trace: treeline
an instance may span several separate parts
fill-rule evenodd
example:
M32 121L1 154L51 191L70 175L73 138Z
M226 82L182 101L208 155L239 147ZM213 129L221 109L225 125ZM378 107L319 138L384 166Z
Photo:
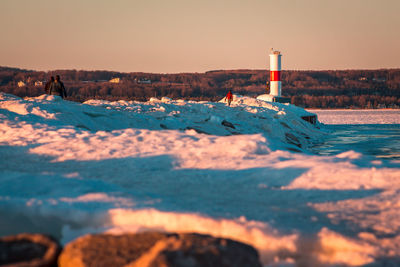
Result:
M209 100L214 101L224 97L228 90L244 95L254 96L268 92L266 84L269 79L269 70L222 70L199 73L162 74L148 73L125 73L105 71L59 70L46 72L0 67L0 91L14 94L22 97L27 96L37 96L44 93L44 85L50 76L60 75L67 89L68 99L81 102L89 99L126 100L147 100L151 97L159 97L166 96L174 99L179 98L198 100ZM286 70L281 73L283 96L290 97L293 104L308 108L400 108L400 69L380 69L378 70L352 70L330 71L294 71Z

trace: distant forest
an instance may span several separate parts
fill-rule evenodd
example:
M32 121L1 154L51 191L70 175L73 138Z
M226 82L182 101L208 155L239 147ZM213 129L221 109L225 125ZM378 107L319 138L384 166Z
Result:
M44 94L44 84L51 76L60 75L67 90L68 100L83 102L89 99L124 100L135 100L144 101L152 97L160 98L164 96L174 99L201 100L216 101L225 96L228 90L241 95L256 96L268 92L266 84L269 79L269 70L220 70L201 73L158 74L154 73L126 73L107 71L59 70L46 72L4 67L0 67L0 91L13 94L21 97L30 96L38 96ZM400 108L400 69L380 69L376 70L340 70L318 71L298 71L288 70L282 71L281 77L282 83L282 95L291 98L291 103L306 108Z

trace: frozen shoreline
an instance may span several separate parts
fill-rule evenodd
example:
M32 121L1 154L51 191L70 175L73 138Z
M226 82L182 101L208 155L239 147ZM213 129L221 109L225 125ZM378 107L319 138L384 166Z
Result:
M154 229L170 231L197 232L235 239L251 244L259 250L265 265L282 264L293 267L299 260L330 265L362 265L393 257L399 257L399 236L400 164L394 161L390 169L373 162L370 157L351 151L344 152L335 156L316 156L307 152L307 147L326 134L300 119L287 105L262 102L251 98L237 97L229 108L223 103L198 102L166 99L161 100L153 99L145 103L126 101L111 102L96 100L81 104L61 100L56 97L44 96L24 100L10 95L0 94L0 217L4 219L0 235L29 230L50 232L65 243L85 233L106 231L116 233Z

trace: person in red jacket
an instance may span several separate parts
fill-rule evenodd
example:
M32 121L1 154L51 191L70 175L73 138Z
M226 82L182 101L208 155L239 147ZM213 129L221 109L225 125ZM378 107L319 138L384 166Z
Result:
M228 102L229 107L231 103L231 102L233 99L233 95L230 89L225 98L225 102L227 99Z

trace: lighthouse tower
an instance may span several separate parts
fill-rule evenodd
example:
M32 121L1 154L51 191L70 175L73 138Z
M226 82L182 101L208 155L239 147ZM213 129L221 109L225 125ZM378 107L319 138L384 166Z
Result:
M260 95L256 98L258 99L266 101L271 102L290 103L290 98L280 96L282 95L281 72L281 58L282 56L280 52L272 49L269 56L270 62L270 78L269 87L270 91L269 94L266 94Z
M272 48L269 56L270 58L270 95L274 96L281 97L281 89L282 91L281 82L281 58L282 56L279 51L274 51Z

